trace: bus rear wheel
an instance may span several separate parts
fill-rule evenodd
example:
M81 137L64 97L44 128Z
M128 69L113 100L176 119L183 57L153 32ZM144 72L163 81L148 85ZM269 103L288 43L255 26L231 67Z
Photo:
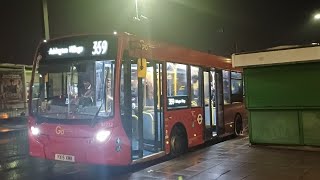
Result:
M242 122L242 118L238 113L235 118L235 121L234 125L235 123L234 132L237 137L238 136L242 134L243 128Z
M171 133L170 143L171 151L171 155L174 157L178 156L187 152L187 147L188 149L187 142L187 136L183 128L178 126L175 126Z

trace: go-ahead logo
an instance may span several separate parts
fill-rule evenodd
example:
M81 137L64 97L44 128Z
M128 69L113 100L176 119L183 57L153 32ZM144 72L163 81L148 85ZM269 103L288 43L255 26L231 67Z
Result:
M61 126L57 126L55 130L56 134L59 135L63 135L64 134L64 130Z

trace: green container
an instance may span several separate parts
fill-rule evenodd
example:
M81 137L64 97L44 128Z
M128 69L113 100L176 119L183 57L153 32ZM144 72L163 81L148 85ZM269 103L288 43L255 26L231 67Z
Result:
M250 139L251 143L260 144L304 145L320 146L320 63L302 63L298 64L279 65L260 67L252 67L244 69L246 100L246 106L249 112Z
M313 111L306 111L302 112L301 119L302 117L303 133L303 138L304 144L309 145L320 146L320 110L316 111L312 110Z
M251 134L250 138L251 142L256 143L280 144L289 144L296 145L300 144L300 137L298 117L298 111L278 110L270 110L266 111L262 110L254 110L250 112Z

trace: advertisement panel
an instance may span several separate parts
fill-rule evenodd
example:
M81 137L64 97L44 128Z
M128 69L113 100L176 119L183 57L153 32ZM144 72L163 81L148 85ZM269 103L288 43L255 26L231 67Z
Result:
M23 71L7 71L9 72L4 71L2 72L0 72L0 99L2 103L7 103L24 102L24 94L23 75Z

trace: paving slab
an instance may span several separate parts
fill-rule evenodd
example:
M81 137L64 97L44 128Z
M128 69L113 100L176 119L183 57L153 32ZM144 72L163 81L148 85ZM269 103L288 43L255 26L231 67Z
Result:
M187 154L177 158L149 167L148 168L131 174L127 179L176 179L180 180L189 179L196 180L200 179L217 180L238 180L257 180L270 179L275 180L279 179L283 180L288 179L320 179L320 154L316 151L312 151L296 150L280 148L272 148L265 146L251 146L247 136L243 136L235 139L228 140Z

